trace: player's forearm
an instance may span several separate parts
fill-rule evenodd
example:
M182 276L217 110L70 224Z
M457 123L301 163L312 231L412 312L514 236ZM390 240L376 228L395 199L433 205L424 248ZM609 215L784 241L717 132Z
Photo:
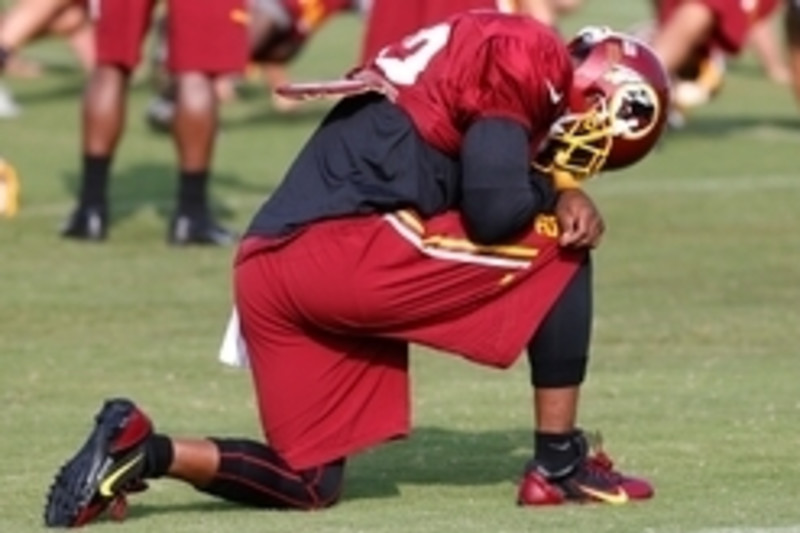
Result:
M484 244L492 244L504 241L516 235L530 225L536 215L547 210L552 206L555 194L545 178L529 176L530 163L529 142L524 127L510 120L502 119L484 119L473 125L465 136L462 151L462 182L461 211L467 231L471 239Z

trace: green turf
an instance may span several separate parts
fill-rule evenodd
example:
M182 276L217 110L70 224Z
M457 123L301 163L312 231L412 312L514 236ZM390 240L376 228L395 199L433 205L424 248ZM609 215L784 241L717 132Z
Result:
M624 467L651 476L659 488L657 499L642 505L531 510L514 507L514 479L530 451L529 393L524 362L507 373L489 371L418 348L414 358L416 432L412 439L364 454L352 462L343 503L330 512L306 514L260 512L223 505L175 483L159 482L135 501L127 523L95 525L96 531L249 532L279 531L356 532L479 532L674 533L716 529L800 532L798 446L800 442L800 365L796 341L800 316L800 249L795 231L800 225L800 183L797 179L800 120L788 93L764 82L749 59L737 64L719 101L696 114L689 130L670 137L652 157L632 171L603 177L590 187L607 217L609 232L596 257L597 314L591 376L585 389L582 424L605 431L608 449ZM18 165L25 188L21 216L0 223L0 526L0 533L39 531L44 492L56 467L81 441L102 398L118 394L133 396L152 414L161 429L170 433L259 436L247 374L221 368L214 360L229 307L230 250L172 250L162 243L174 185L172 149L167 139L149 134L139 118L147 92L140 85L132 97L129 130L117 161L112 194L116 210L111 241L100 247L57 240L55 229L70 207L77 171L79 73L65 67L41 80L12 82L27 110L23 119L0 124L0 152ZM226 109L216 165L215 198L226 223L241 229L325 109L315 105L293 117L275 117L253 87L247 99ZM299 78L335 75L350 63L359 30L355 19L343 19L328 27L296 67ZM645 9L636 2L596 2L567 29L591 20L623 25L641 18ZM69 59L61 46L47 43L30 53L60 66Z

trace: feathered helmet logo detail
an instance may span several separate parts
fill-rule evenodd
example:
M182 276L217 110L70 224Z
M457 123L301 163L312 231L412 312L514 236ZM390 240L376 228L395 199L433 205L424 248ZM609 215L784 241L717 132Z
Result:
M609 112L613 121L612 129L613 135L630 140L640 139L650 134L656 125L660 114L660 104L657 95L653 89L641 76L638 72L623 66L617 66L606 74L606 78L617 87L609 104Z

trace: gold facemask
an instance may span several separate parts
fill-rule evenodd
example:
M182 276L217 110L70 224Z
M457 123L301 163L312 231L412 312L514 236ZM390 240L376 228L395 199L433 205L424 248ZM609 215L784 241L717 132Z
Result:
M546 144L534 160L533 165L536 169L553 177L557 189L576 188L582 182L597 174L602 168L611 150L613 142L613 120L602 100L596 105L584 113L573 113L562 116L552 127Z

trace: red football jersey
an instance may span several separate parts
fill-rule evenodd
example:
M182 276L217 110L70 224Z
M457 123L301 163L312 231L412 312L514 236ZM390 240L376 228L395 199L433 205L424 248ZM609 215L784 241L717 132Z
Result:
M532 151L537 150L553 123L565 111L566 99L572 80L572 66L568 50L559 35L547 26L528 17L486 11L459 14L441 23L425 28L384 50L367 65L380 72L397 90L397 102L410 116L423 138L437 148L451 155L458 155L463 135L474 121L481 118L509 118L522 124L530 134Z

